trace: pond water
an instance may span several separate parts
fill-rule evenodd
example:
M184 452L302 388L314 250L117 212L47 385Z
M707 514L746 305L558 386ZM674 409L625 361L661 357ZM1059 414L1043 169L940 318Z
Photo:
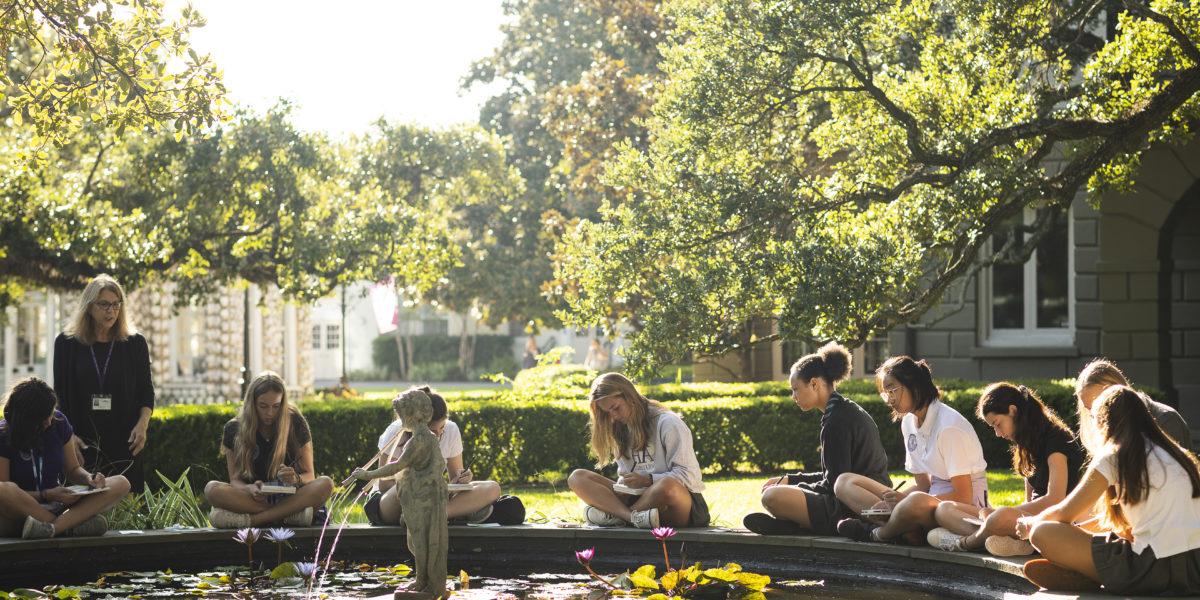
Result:
M156 571L107 573L90 582L67 586L50 586L42 589L48 597L109 599L128 598L166 598L186 596L211 598L276 599L305 597L309 582L296 576L294 569L276 573L275 579L266 571L251 572L245 567L225 567L196 573L179 573ZM597 600L610 597L605 587L585 574L558 574L535 573L516 576L466 576L465 587L461 575L452 578L450 588L456 590L455 597L464 600L504 599L523 600ZM409 579L409 571L405 565L383 566L341 563L325 574L320 585L313 584L312 598L391 598L393 591ZM868 581L828 580L774 580L765 591L768 600L789 600L801 598L823 598L837 600L863 600L880 598L882 591L879 584ZM688 596L697 600L738 599L743 592L729 593L721 589L709 589L702 595ZM893 588L892 596L922 600L933 600L941 596L905 588Z

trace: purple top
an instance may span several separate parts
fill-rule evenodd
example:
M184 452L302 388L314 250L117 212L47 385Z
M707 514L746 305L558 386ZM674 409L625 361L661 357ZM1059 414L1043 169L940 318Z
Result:
M64 446L72 437L74 429L63 413L56 410L51 426L41 434L41 448L34 450L17 450L12 447L7 422L0 418L0 456L9 460L9 479L23 490L32 491L49 489L62 485L65 465L64 458Z

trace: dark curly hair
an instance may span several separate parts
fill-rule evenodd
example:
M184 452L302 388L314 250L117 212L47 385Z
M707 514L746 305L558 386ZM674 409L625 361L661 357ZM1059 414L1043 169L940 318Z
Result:
M7 393L4 403L3 414L10 444L13 449L19 451L40 449L45 420L55 414L57 399L53 389L44 381L36 377L29 377L14 384Z

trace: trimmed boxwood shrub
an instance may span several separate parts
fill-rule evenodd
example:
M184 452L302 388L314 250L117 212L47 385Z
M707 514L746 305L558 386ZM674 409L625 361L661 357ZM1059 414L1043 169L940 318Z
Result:
M809 470L819 469L819 412L802 413L784 393L786 382L764 384L707 384L647 386L644 393L655 399L678 398L665 403L691 427L699 461L706 472L775 472L796 461ZM532 481L546 471L563 473L595 463L588 453L588 409L582 395L573 398L533 397L501 391L487 398L476 392L450 400L451 418L459 424L464 438L464 462L478 477L508 482ZM156 469L173 478L191 465L194 484L201 485L209 478L225 479L225 461L217 455L222 425L235 414L236 405L212 406L175 406L157 410L152 421L146 459L148 473ZM339 480L374 454L377 437L393 418L389 399L339 400L304 401L301 408L313 429L316 469ZM976 382L944 382L944 401L961 412L975 426L991 469L1010 466L1008 444L994 436L987 424L974 417L974 407L984 384ZM876 395L872 382L854 381L840 387L841 392L862 405L876 419L892 468L902 468L904 451L898 423L892 423L888 406ZM1073 390L1067 382L1027 381L1070 425L1075 426Z

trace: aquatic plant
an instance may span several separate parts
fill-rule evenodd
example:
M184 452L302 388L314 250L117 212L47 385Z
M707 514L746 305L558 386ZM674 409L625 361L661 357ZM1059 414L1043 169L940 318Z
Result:
M278 553L277 556L277 564L282 563L282 550L285 545L290 546L289 540L295 536L295 531L287 528L269 528L265 535L266 539L276 544Z
M589 572L590 576L606 585L610 588L615 590L619 588L611 582L598 574L593 570L590 564L595 555L595 548L593 547L585 550L575 551L576 560Z
M245 528L237 531L233 539L247 547L248 555L248 563L250 568L253 569L253 562L252 547L259 539L261 531L257 528Z
M660 527L652 529L651 534L662 544L665 568L667 572L672 571L669 560L668 549L667 551L666 540L676 534L676 531L670 527Z

